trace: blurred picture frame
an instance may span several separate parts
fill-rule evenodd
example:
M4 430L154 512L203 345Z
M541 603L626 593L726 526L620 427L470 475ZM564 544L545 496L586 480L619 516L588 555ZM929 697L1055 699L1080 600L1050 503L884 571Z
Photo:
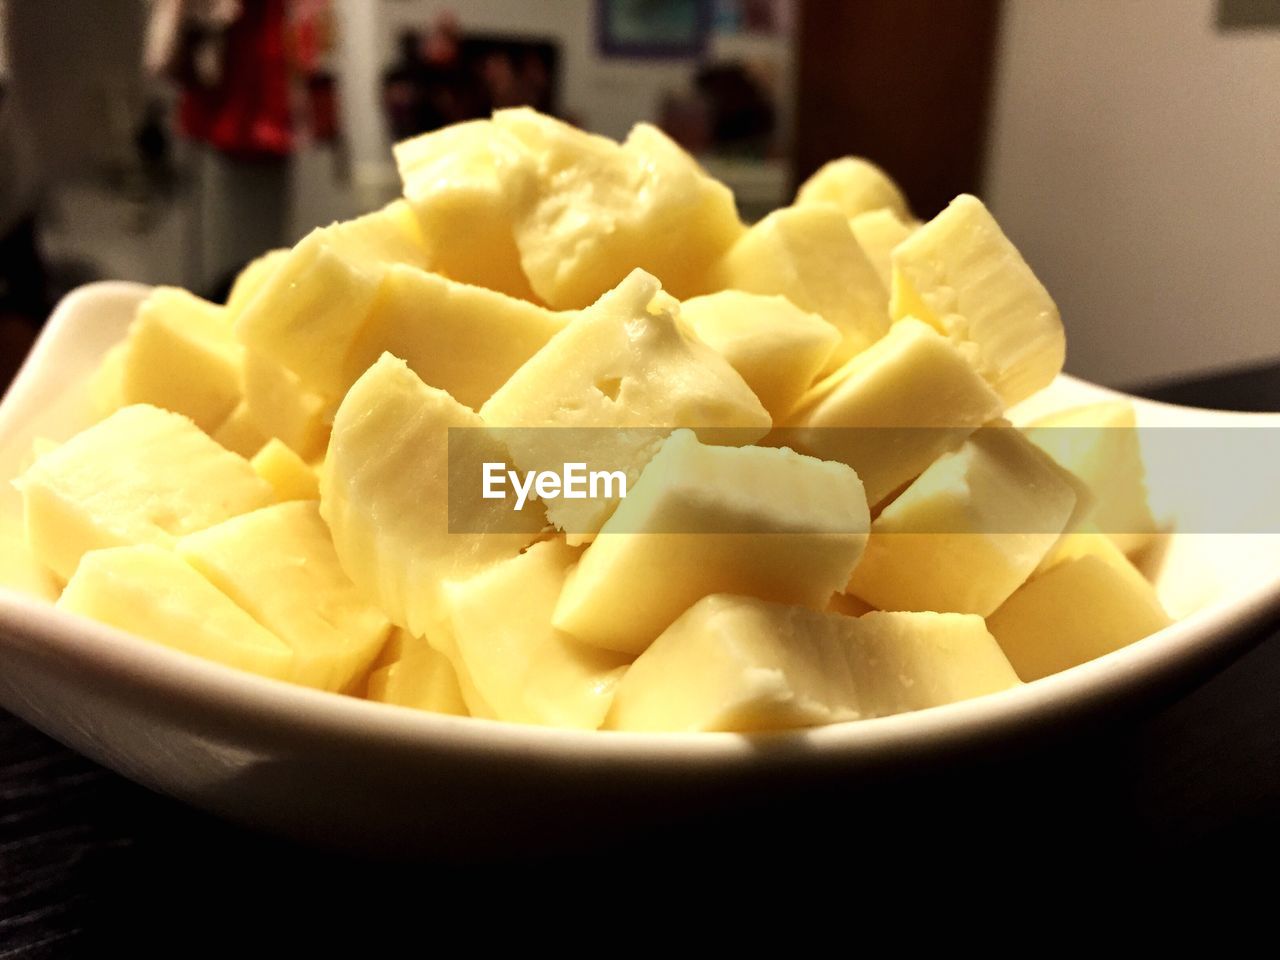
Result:
M660 59L698 57L705 51L713 17L713 0L597 0L595 8L598 49L605 57Z
M798 0L713 0L713 31L719 35L730 36L740 35L771 36L789 32Z

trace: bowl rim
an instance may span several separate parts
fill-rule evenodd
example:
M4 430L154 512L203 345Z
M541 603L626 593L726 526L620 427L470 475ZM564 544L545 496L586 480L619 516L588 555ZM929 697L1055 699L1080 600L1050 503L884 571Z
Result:
M468 752L477 748L530 758L616 762L742 761L765 755L794 762L910 748L924 740L965 741L1052 719L1091 704L1111 700L1200 655L1210 655L1248 631L1280 617L1280 581L1263 584L1234 602L1214 604L1130 645L1056 674L992 694L918 711L807 728L747 734L723 732L656 732L572 730L472 717L458 717L317 690L258 675L154 643L0 586L0 650L15 645L90 672L96 682L178 694L181 708L194 712L211 711L267 724L284 723L295 733L393 742L431 752Z
M907 713L806 728L747 734L723 732L656 732L573 730L442 714L306 688L203 659L59 609L49 602L0 586L0 657L9 649L75 666L98 682L174 696L171 708L235 716L238 721L285 725L283 732L389 744L426 753L484 754L573 763L716 766L750 764L767 757L772 761L804 765L885 754L908 756L924 746L942 746L1009 733L1122 697L1201 658L1223 654L1250 633L1280 618L1280 570L1276 576L1231 599L1214 603L1133 644L1056 674L981 697ZM5 438L9 401L35 384L39 366L69 325L66 319L93 297L141 297L150 288L139 284L107 280L78 288L62 299L0 404L0 442ZM1063 378L1102 396L1110 395L1165 409L1248 419L1273 419L1273 415L1204 410L1138 398L1062 374Z

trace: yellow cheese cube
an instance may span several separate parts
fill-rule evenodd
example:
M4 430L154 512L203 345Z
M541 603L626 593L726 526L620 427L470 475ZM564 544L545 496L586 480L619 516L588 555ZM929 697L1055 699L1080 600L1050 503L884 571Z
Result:
M448 391L464 404L477 407L525 361L566 324L567 316L497 292L458 282L405 263L381 262L363 266L360 289L366 293L364 281L372 285L370 295L348 305L341 315L319 316L313 313L293 318L294 332L305 339L327 339L324 362L301 361L293 354L303 346L294 342L274 350L269 338L287 336L277 315L274 328L266 333L253 324L258 301L251 305L241 326L242 335L263 354L299 372L301 393L319 396L322 410L326 400L336 401L384 350L402 358L429 384ZM253 398L254 386L247 386L254 411L267 406ZM348 261L345 266L358 272L363 265ZM263 418L280 419L278 413Z
M15 462L16 472L20 475L28 470L41 458L55 450L60 444L45 437L37 436L31 439L29 452L24 456L19 457ZM0 532L6 531L8 525L7 518L0 513ZM18 526L19 536L24 536L21 532L21 522ZM15 482L15 487L19 488Z
M837 329L817 315L802 311L782 296L767 296L727 290L687 300L681 306L679 316L701 339L724 357L743 378L776 423L785 418L814 380L841 339Z
M312 231L278 264L235 320L235 334L246 346L298 374L305 389L336 403L345 387L345 358L364 324L389 263L406 263L421 266L426 263L426 250L412 210L404 201L397 201L372 214Z
M223 308L176 288L158 287L141 303L129 329L121 379L121 395L124 404L152 404L190 417L201 429L211 433L229 416L241 397L241 349L235 341Z
M840 330L842 340L824 366L824 372L833 369L880 338L888 329L887 293L869 260L859 247L843 214L825 204L777 210L750 228L718 264L715 275L716 286L763 294L780 294L803 310L817 314Z
M894 319L914 315L960 341L972 344L979 369L1010 407L1050 383L1062 368L1065 352L1065 337L1056 304L979 199L963 194L894 249L892 257L894 276L890 309Z
M452 125L399 143L393 149L405 196L416 214L426 243L429 268L452 278L530 301L535 296L522 267L513 232L511 200L501 159L520 149L519 143L490 120L476 120Z
M57 602L59 608L88 617L184 652L270 677L285 679L292 673L294 656L290 648L173 552L149 544L92 551L86 555Z
M393 201L376 211L345 221L337 222L323 229L331 246L352 258L368 262L403 263L425 266L427 259L427 246L411 206L403 199Z
M444 392L427 386L401 361L385 354L354 385L337 411L327 456L320 472L321 511L333 535L334 545L347 573L396 623L416 636L428 635L441 622L440 587L445 580L465 578L517 553L537 536L544 524L544 514L532 508L515 514L509 504L482 499L479 473L451 489L451 456L467 462L505 459L505 453L486 431L480 417Z
M235 279L226 301L227 315L233 322L258 292L265 286L268 279L275 270L282 265L289 255L288 247L269 251L253 260L241 270Z
M185 417L147 405L127 406L43 456L16 482L22 494L27 537L35 556L64 580L69 579L85 551L136 544L171 545L176 538L271 503L271 486L255 475L247 460L222 448Z
M942 454L959 446L969 434L1001 413L1001 399L970 366L955 345L924 323L908 317L893 325L888 334L814 388L792 420L794 427L780 432L779 439L800 451L827 460L837 460L853 467L864 484L868 502L874 505L919 474Z
M376 667L369 675L366 692L367 699L450 715L467 716L468 712L454 669L447 657L433 648L424 640L413 638L397 628L387 646L396 648L391 656L384 655L387 661Z
M908 220L911 215L904 196L895 182L880 168L864 158L849 156L830 161L809 177L797 190L796 206L823 205L834 206L849 218L868 212L886 209L902 220Z
M1092 489L1078 476L1060 465L1050 457L1046 462L1052 467L1060 480L1072 488L1075 496L1075 503L1067 523L1059 539L1059 543L1064 539L1075 534L1092 528L1090 517L1095 508L1097 501ZM1012 427L1011 422L1004 418L992 422L989 426Z
M1096 504L1086 519L1094 528L1109 535L1124 552L1133 553L1149 542L1157 528L1148 503L1144 467L1133 405L1127 401L1108 401L1063 411L1040 418L1027 428L1027 437L1052 456L1056 461L1082 479L1094 494Z
M623 144L586 133L525 108L495 111L492 122L520 146L513 161L499 161L511 190L515 239L525 273L539 297L555 309L586 307L638 267L657 276L673 295L684 298L708 291L707 271L743 231L730 190L705 174L694 159L655 127L642 123L635 126Z
M384 351L400 358L428 385L447 391L460 403L477 409L525 362L565 326L572 314L554 312L526 301L406 266L391 266L370 311L369 320L352 345L339 388L343 393Z
M294 654L289 680L327 690L341 690L367 671L391 631L388 620L349 579L339 564L329 533L314 502L291 502L264 508L183 538L177 545L178 553L193 567L287 645Z
M1065 533L1054 545L1035 572L1033 578L1063 562L1085 556L1093 556L1112 564L1123 570L1131 569L1136 571L1137 567L1125 557L1108 536L1093 530L1086 530Z
M700 445L691 431L681 430L666 441L573 570L556 607L554 625L587 642L633 655L642 651L691 604L711 593L738 593L821 609L846 582L866 544L869 517L860 482L849 467L805 457L788 450L762 447L731 448Z
M559 538L532 544L525 553L493 567L468 580L446 584L445 593L459 673L466 673L491 716L508 721L586 729L598 729L608 710L616 683L626 668L629 658L585 644L552 626L552 616L568 570L578 555Z
M1051 460L1013 428L989 426L974 433L959 450L939 458L906 491L883 510L873 524L866 551L849 584L849 591L880 609L990 614L1022 584L1054 545L1070 519L1077 499L1074 490Z
M458 687L460 697L467 715L485 719L496 719L496 713L480 693L460 654L449 623L447 604L442 593L437 614L440 620L432 625L430 636L414 638L414 645L427 644L449 664Z
M918 225L914 223L909 224L900 219L891 209L884 208L859 214L850 218L850 227L860 247L875 269L886 289L890 289L892 281L892 252L894 248L912 234Z
M771 418L739 374L715 351L688 333L677 319L678 304L662 295L657 279L638 270L591 308L582 312L513 375L481 408L481 417L492 426L506 428L579 428L502 430L516 466L525 471L562 470L565 463L584 462L588 471L622 471L631 485L668 431L686 426L726 443L751 443L768 432ZM556 499L547 504L547 516L575 542L597 532L617 502L617 496L588 499Z
M319 498L318 478L315 470L279 439L271 438L250 461L254 471L271 485L279 502L299 500L314 500Z
M1030 681L1071 667L1123 647L1172 623L1152 587L1104 534L1082 534L1065 538L1051 566L1014 592L988 619L988 626L1022 679Z
M254 420L266 436L278 438L304 459L311 460L322 454L328 440L329 426L325 413L327 404L324 398L304 388L299 377L282 365L253 350L247 350L245 356L244 379L245 401Z
M675 622L634 663L619 684L607 723L610 729L649 731L760 731L810 726L893 714L940 705L1009 688L1019 681L979 617L955 614L869 612L858 619L736 596L716 595L702 599Z
M31 459L23 466L28 467L35 462L35 460L55 450L60 444L46 437L38 436L32 439Z
M289 257L268 280L262 291L246 306L235 326L236 335L248 348L297 373L305 389L316 393L342 380L344 357L368 314L385 271L385 263L360 258L341 249L325 229L314 230L291 250Z
M246 458L250 458L261 449L268 439L252 414L246 401L240 401L232 412L212 433L213 439L228 450Z

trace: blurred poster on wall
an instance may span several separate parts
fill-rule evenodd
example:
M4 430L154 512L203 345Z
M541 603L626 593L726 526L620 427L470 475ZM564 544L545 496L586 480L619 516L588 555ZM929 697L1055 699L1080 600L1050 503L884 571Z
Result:
M559 114L560 46L555 39L465 32L452 13L439 14L425 29L406 29L398 37L398 57L383 74L383 100L391 133L396 141L458 122L486 117L495 109L528 105L548 114Z
M623 57L675 58L699 56L704 50L712 17L712 0L596 0L596 26L600 52L606 56Z

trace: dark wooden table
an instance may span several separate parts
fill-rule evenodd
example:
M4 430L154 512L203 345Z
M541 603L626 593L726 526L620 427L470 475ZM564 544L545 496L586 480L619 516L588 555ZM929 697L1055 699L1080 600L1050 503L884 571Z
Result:
M1278 635L1196 690L1159 709L1014 759L965 762L951 769L910 772L894 783L753 802L708 822L674 823L655 810L655 829L600 850L512 863L375 863L299 847L223 823L149 792L79 757L14 718L0 714L0 958L186 955L196 946L232 957L261 942L263 929L284 936L291 956L347 941L367 946L382 937L406 937L419 955L435 947L437 932L455 925L445 905L460 899L478 910L515 890L552 898L571 943L582 886L616 896L615 909L630 913L671 888L622 895L626 879L647 876L700 896L744 883L759 896L773 884L804 890L812 864L836 864L850 891L887 876L916 887L995 867L1019 881L1046 867L1070 864L1087 870L1090 883L1102 888L1155 867L1163 879L1225 877L1225 865L1243 863L1253 876L1270 876L1280 837L1280 640ZM1149 396L1208 406L1280 410L1280 365L1145 389Z

